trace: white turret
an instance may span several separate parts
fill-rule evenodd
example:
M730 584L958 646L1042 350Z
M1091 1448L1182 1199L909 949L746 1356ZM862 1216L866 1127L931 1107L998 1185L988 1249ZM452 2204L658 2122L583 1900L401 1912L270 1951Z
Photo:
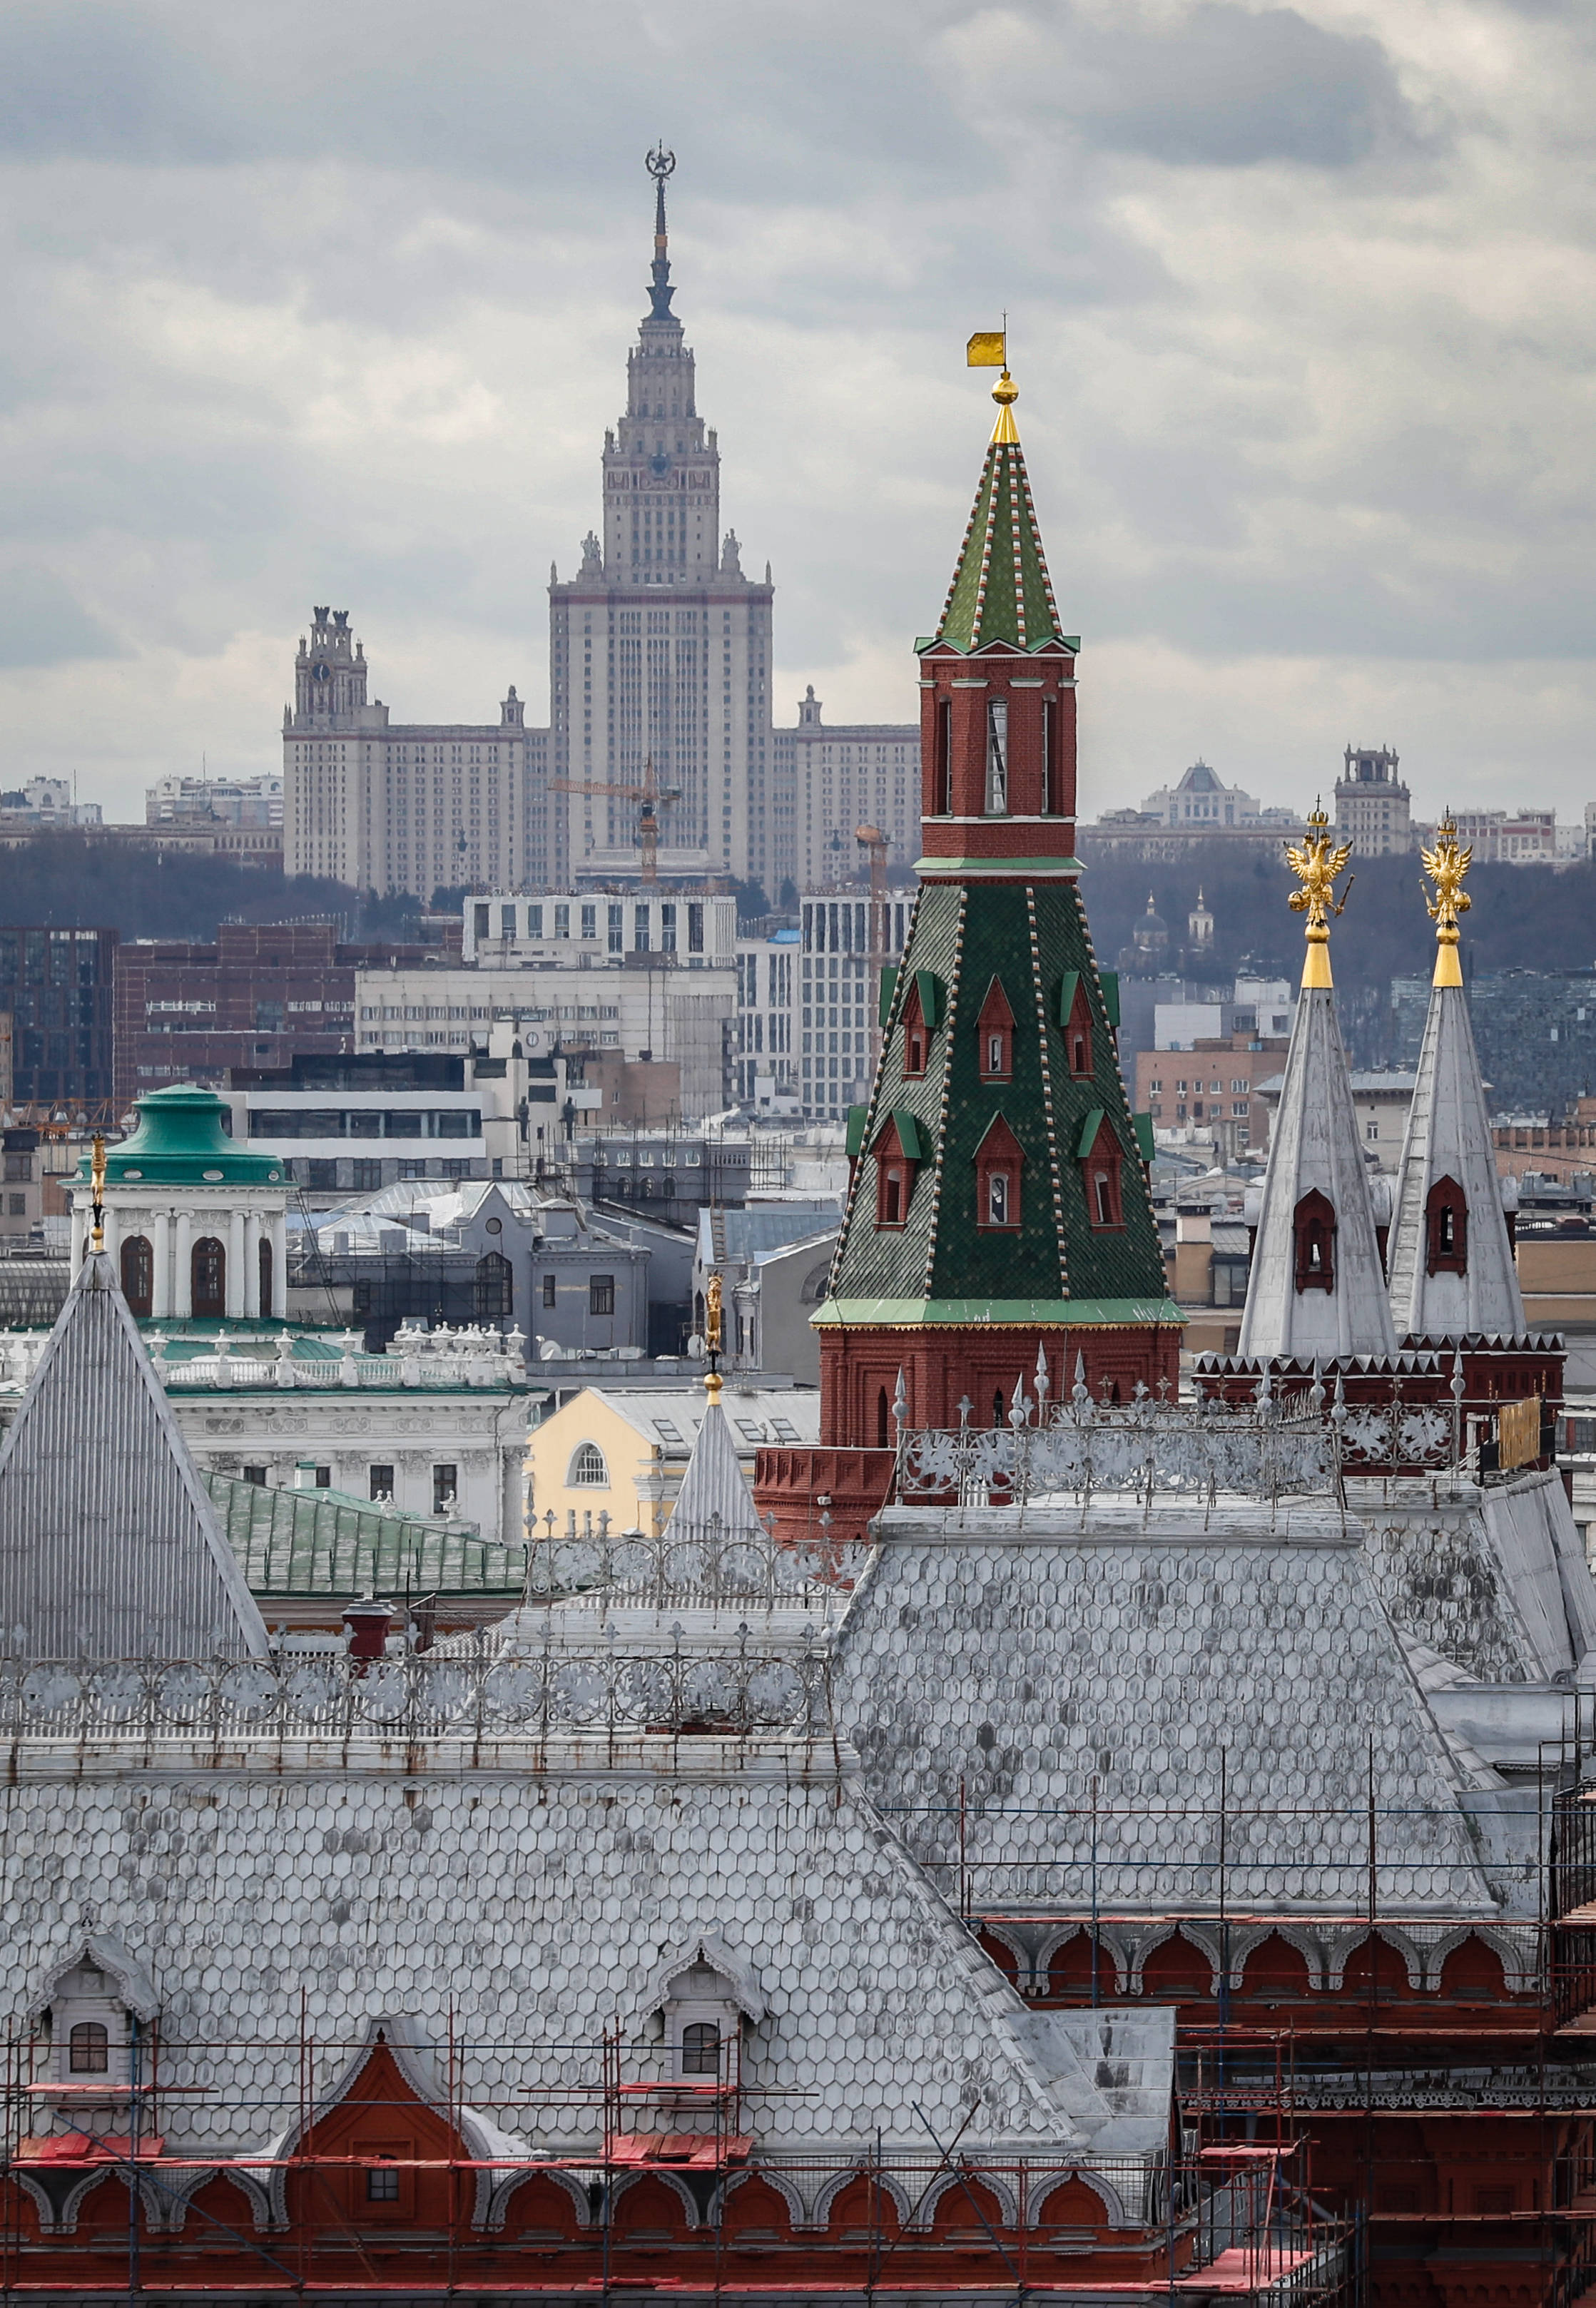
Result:
M1329 960L1327 914L1342 909L1333 903L1333 883L1347 862L1348 846L1334 846L1323 811L1314 812L1304 844L1287 852L1302 885L1290 902L1307 915L1305 968L1264 1190L1238 1347L1242 1356L1324 1359L1350 1355L1390 1356L1396 1345L1343 1048L1337 1023Z
M1398 1177L1389 1258L1391 1303L1397 1332L1415 1336L1522 1335L1526 1323L1497 1176L1488 1117L1460 966L1458 917L1471 902L1461 887L1472 853L1458 845L1454 826L1445 820L1422 861L1437 891L1429 909L1437 925L1437 949L1430 1001Z

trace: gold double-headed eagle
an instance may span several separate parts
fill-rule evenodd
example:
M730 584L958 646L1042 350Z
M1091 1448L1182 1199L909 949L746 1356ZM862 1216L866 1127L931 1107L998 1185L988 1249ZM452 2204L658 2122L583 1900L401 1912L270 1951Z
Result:
M1328 987L1332 983L1328 954L1328 919L1343 911L1351 885L1350 877L1338 902L1333 888L1350 855L1351 842L1337 844L1328 830L1328 819L1319 804L1307 819L1307 832L1301 845L1286 845L1287 862L1300 884L1288 898L1290 909L1307 914L1305 938L1307 943L1302 983L1303 987Z
M1429 917L1436 923L1437 950L1433 981L1436 986L1461 986L1462 982L1458 949L1460 941L1459 917L1471 908L1472 900L1462 886L1472 861L1472 848L1460 845L1454 823L1447 813L1437 826L1434 847L1420 849L1421 868L1435 888L1434 899L1420 882Z

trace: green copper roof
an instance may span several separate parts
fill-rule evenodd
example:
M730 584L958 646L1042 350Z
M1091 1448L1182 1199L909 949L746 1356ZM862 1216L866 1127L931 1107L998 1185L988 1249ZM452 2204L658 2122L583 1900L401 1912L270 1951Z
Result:
M1065 637L1060 627L1019 442L994 440L989 446L970 522L935 642L971 653L994 642L1032 651L1051 645L1077 646L1074 637Z
M521 1600L527 1573L528 1546L484 1540L470 1529L415 1516L328 1490L261 1486L212 1471L202 1475L213 1509L253 1593L267 1600L321 1597L349 1600L362 1596L480 1595L510 1602Z
M868 1112L849 1139L858 1159L827 1297L813 1319L819 1324L997 1322L1144 1325L1182 1319L1168 1299L1163 1258L1143 1173L1143 1148L1128 1107L1079 891L1072 881L1041 880L1027 884L925 884L917 907ZM1017 1230L979 1224L977 1151L999 1115L1023 1155ZM914 1176L902 1224L878 1227L873 1148L890 1115L902 1137L910 1116L927 1151ZM1012 1073L1001 1081L982 1078L977 1014L996 976L1014 1018ZM1089 1210L1084 1152L1100 1149L1105 1132L1119 1144L1121 1225L1097 1227ZM945 988L937 1026L925 1038L923 1073L906 1073L903 1003L923 972ZM1073 1073L1058 1004L1063 985L1073 977L1070 999L1083 992L1092 1027L1090 1072Z
M136 1101L139 1124L131 1137L106 1150L106 1176L109 1184L280 1184L286 1176L280 1156L240 1147L220 1127L227 1105L215 1092L191 1085L177 1085L145 1095ZM90 1158L83 1157L75 1174L78 1182L88 1183L91 1174Z

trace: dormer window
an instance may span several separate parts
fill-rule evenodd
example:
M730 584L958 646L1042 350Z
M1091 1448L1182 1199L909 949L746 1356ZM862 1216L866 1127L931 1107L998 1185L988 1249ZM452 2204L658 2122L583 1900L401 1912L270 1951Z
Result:
M906 1223L918 1167L928 1151L918 1118L902 1109L890 1114L876 1135L871 1150L876 1164L877 1201L876 1223L878 1229L890 1230L900 1228Z
M1022 1147L1003 1115L993 1118L976 1151L976 1219L981 1232L1017 1232L1021 1227L1022 1172L1025 1157Z
M744 2021L757 2024L765 2016L766 2003L745 1965L717 1938L705 1937L656 1974L648 2008L660 2016L664 2032L664 2080L698 2088L735 2087Z
M1337 1223L1333 1207L1326 1196L1316 1189L1304 1195L1296 1205L1293 1217L1295 1290L1299 1294L1313 1288L1333 1293L1335 1286L1334 1262Z
M931 1036L942 1020L941 984L930 972L918 971L912 977L902 1009L904 1047L903 1071L906 1079L922 1079L926 1072Z
M1081 1166L1089 1223L1094 1230L1115 1230L1124 1227L1122 1187L1123 1150L1103 1108L1093 1108L1085 1119L1075 1151Z
M1058 1019L1064 1039L1066 1062L1072 1078L1089 1079L1095 1071L1092 1015L1086 983L1081 973L1070 972L1063 978L1058 994Z
M47 2047L37 2083L41 2089L58 2091L63 2105L93 2106L100 2097L125 2091L132 2071L132 2047L139 2028L154 2021L157 2007L154 1989L143 1969L112 1936L92 1938L47 1977L30 2004L30 2013L40 2022Z
M999 978L993 977L978 1019L979 1070L982 1081L1008 1081L1013 1075L1014 1019Z
M1426 1201L1427 1272L1432 1276L1439 1272L1466 1273L1468 1262L1468 1210L1463 1190L1455 1179L1445 1175L1431 1187Z

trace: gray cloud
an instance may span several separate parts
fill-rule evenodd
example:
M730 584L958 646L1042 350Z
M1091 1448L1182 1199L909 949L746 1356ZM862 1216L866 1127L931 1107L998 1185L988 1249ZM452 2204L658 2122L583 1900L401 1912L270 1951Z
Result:
M43 667L120 656L121 648L101 623L87 612L53 573L34 564L0 568L0 667L13 668Z
M1371 36L1332 30L1290 7L1254 11L1218 0L1203 0L1177 20L1154 21L1128 11L1107 25L1079 21L1065 38L1065 84L1058 92L1060 107L1104 147L1146 155L1168 165L1233 168L1278 161L1330 169L1348 168L1379 152L1417 146L1423 139L1385 50Z
M508 678L536 693L546 652L542 583L595 520L601 431L617 411L650 252L643 149L662 133L681 156L671 203L678 297L725 460L725 516L779 581L780 696L817 674L834 713L898 717L912 708L911 636L935 616L965 518L988 414L960 350L968 330L1009 308L1028 454L1061 598L1091 644L1173 691L1131 728L1181 730L1195 666L1221 667L1272 759L1317 746L1317 677L1285 682L1280 665L1366 666L1467 747L1501 664L1555 667L1524 710L1523 745L1574 785L1587 774L1574 690L1596 685L1589 634L1596 255L1577 192L1588 166L1596 72L1565 13L1497 8L1490 43L1461 36L1495 0L1386 0L1374 39L1332 0L1251 10L1220 0L880 0L869 10L759 0L611 0L585 13L546 0L350 0L215 9L195 0L50 1L0 13L0 294L13 320L0 354L0 511L11 560L51 575L0 600L29 677L0 687L16 762L72 740L135 791L173 741L244 767L269 763L292 643L311 599L348 599L393 710L449 718L485 710Z

